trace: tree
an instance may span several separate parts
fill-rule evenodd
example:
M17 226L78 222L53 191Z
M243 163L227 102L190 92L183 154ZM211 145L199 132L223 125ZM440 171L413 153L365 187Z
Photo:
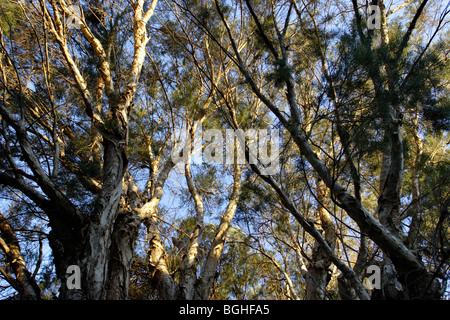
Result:
M292 24L299 23L303 29L307 28L303 15L311 15L306 4L299 8L295 2L287 2L277 5L271 2L255 2L245 1L233 3L235 10L230 10L250 18L238 21L227 6L215 0L216 10L228 35L228 40L216 39L206 26L200 25L217 43L229 43L233 50L228 50L226 44L222 45L223 50L238 68L255 95L261 100L289 133L302 155L329 189L333 200L358 226L362 234L367 235L384 253L383 260L386 297L423 297L436 298L441 295L442 285L436 279L434 271L427 270L421 259L403 241L401 221L401 189L404 167L404 146L402 134L404 105L402 99L408 97L407 85L416 75L415 65L422 59L429 44L418 54L410 56L407 48L411 43L411 36L428 1L421 1L407 28L398 28L395 41L390 38L385 8L382 0L375 3L380 10L381 29L376 32L369 30L366 34L357 1L352 1L355 17L353 25L355 45L354 60L358 65L355 71L364 72L369 86L370 102L374 104L376 112L371 119L378 121L383 134L382 159L378 204L376 211L377 220L363 204L358 194L353 195L343 186L335 172L338 163L331 157L331 168L317 155L316 144L308 130L307 117L302 115L300 106L304 103L298 96L297 83L302 81L302 73L297 74L293 66L295 45L287 35ZM282 87L285 93L284 102L288 111L278 106L279 101L273 99L272 87L263 87L257 82L258 76L248 64L248 52L251 35L242 36L242 24L249 21L262 46L261 54L273 72L270 76L276 87ZM288 196L273 179L261 177L275 189L285 205L296 218L303 228L317 239L324 250L351 283L360 298L368 298L355 272L335 257L330 246L313 225L302 217ZM310 20L313 24L309 39L322 66L322 74L327 86L326 94L334 109L340 108L338 91L326 64L326 49L330 42L327 32L319 27L314 16ZM336 116L338 135L344 149L350 147L349 133ZM350 164L353 172L353 187L357 191L360 179L354 169L355 165ZM438 20L438 27L434 35L439 31L448 12L446 7ZM299 19L291 23L294 11ZM380 38L377 46L374 41L376 34ZM195 16L187 5L185 11ZM324 16L324 26L330 18ZM352 162L347 149L347 161ZM414 61L411 66L406 61ZM316 9L312 12L322 12Z
M61 282L61 297L98 299L126 297L128 288L128 274L132 259L135 234L143 215L129 209L120 202L125 196L132 197L133 189L130 176L125 180L130 188L123 188L128 162L126 151L129 140L129 118L146 54L145 47L149 39L145 27L154 12L157 1L146 3L139 1L115 14L112 5L108 8L104 5L100 9L109 11L111 17L107 25L98 26L84 19L82 7L78 6L81 16L64 1L38 1L26 4L19 1L13 4L25 15L19 23L25 31L20 43L11 29L7 41L2 31L2 60L9 63L2 65L3 86L3 103L0 109L5 134L2 138L7 149L14 146L20 154L10 154L5 163L1 176L2 184L20 191L29 197L48 218L51 230L48 238L53 254L56 271ZM89 208L75 202L59 185L63 169L91 193L82 199ZM123 72L120 66L122 57L112 55L119 42L119 34L124 32L133 37L131 44L132 58ZM68 265L78 265L83 275L82 289L78 291L67 290L65 282ZM65 78L66 85L74 85L76 89L65 95L55 89L55 82ZM90 136L92 144L88 147L87 140L78 140L77 121ZM73 16L79 28L76 38L73 30L68 29L65 18ZM132 24L132 30L117 30L118 23L129 20ZM74 103L74 108L68 111L69 118L58 107ZM27 79L24 66L36 71L36 76ZM92 150L81 154L76 143L81 143ZM32 42L39 50L32 53L33 47L27 47ZM83 161L87 168L79 166Z
M445 297L449 273L448 212L449 198L448 175L448 22L449 7L441 1L370 2L346 1L274 1L270 0L196 1L11 1L0 1L0 198L0 283L3 297L78 299L437 299ZM367 272L375 266L381 269L381 289L369 289L366 284ZM80 268L81 290L66 286L72 265ZM263 132L279 139L279 143L268 143L257 152L254 146L263 141ZM223 150L222 162L206 162Z

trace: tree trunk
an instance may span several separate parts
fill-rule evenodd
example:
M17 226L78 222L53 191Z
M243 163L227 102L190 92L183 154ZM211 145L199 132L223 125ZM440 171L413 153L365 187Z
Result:
M134 254L135 244L138 234L141 221L137 215L130 211L122 211L119 215L115 222L111 241L108 278L106 289L106 299L111 300L124 300L128 299L128 292L130 281L130 274L132 266Z
M150 275L152 279L153 286L157 289L160 299L165 300L173 300L177 298L179 294L179 289L177 284L169 271L166 258L164 246L160 238L159 228L158 230L159 221L156 215L156 205L153 209L151 207L152 213L146 221L147 231L147 241L149 244L149 249L147 253Z
M12 227L6 218L0 212L0 247L4 252L6 262L15 275L15 278L7 271L0 268L0 272L9 284L20 293L16 298L23 300L36 300L40 299L40 289L35 280L31 275L27 268L20 250L19 242Z
M142 208L138 209L139 215L144 222L147 230L147 240L149 247L147 254L148 264L153 286L156 288L161 299L166 300L174 300L178 295L178 287L169 271L166 258L164 246L163 242L161 241L159 229L160 221L157 216L158 212L157 208L163 195L163 187L171 169L175 166L170 157L165 163L159 175L157 180L151 183L153 187L149 188L151 190L151 199ZM156 166L156 163L151 164Z
M88 232L85 255L83 258L86 268L86 272L84 284L86 289L86 297L91 300L106 299L106 286L108 278L108 269L111 256L111 248L113 228L120 209L119 207L122 194L123 176L124 178L127 163L127 159L124 150L124 146L117 146L115 142L106 140L104 142L104 154L103 177L102 191L96 203L97 207L91 216Z
M389 142L389 147L385 148L383 154L381 171L380 176L380 196L378 200L378 214L380 221L391 233L400 238L402 234L400 220L400 188L402 180L403 162L403 146L401 138L401 127L392 123L386 126L386 131L385 136ZM392 261L386 253L384 253L382 273L381 290L384 299L402 299L404 296L403 287L399 281L396 269Z
M191 233L189 239L185 254L182 258L180 268L180 281L179 279L180 294L179 299L188 300L193 300L195 293L195 285L197 278L196 270L197 268L197 258L199 251L199 247L203 237L204 221L204 208L202 196L198 192L193 180L190 168L190 153L185 164L185 176L190 194L194 202L196 217L194 229ZM191 143L190 150L192 150L192 143L194 142L193 133L196 129L194 125L190 130L191 136Z
M234 170L234 180L232 194L229 202L216 233L206 259L202 267L202 271L196 284L194 299L203 300L209 299L216 275L220 257L221 257L228 232L231 222L235 213L240 196L242 168L238 165L235 165Z
M424 149L424 145L422 140L419 135L418 130L418 123L419 111L417 111L412 130L412 132L416 146L416 152L413 167L411 171L411 192L412 198L410 214L411 218L407 240L408 247L414 249L416 244L419 233L420 226L422 222L422 207L420 179L421 173L421 161Z
M329 274L329 268L332 262L329 256L315 240L311 260L307 268L308 270L306 274L306 300L324 300L326 296L326 288L330 279ZM328 202L327 192L327 188L321 179L318 179L317 184L316 191L318 203L317 214L318 221L320 222L322 232L326 241L332 250L334 250L336 243L336 232L334 223L327 211L326 206Z
M79 228L74 228L65 235L61 232L61 226L54 226L49 240L54 253L54 261L57 269L57 273L61 280L60 299L81 299L98 300L122 296L128 289L123 287L128 285L127 280L128 276L121 276L117 276L122 267L128 265L128 272L130 271L131 261L130 251L136 238L131 239L131 235L135 235L136 222L125 231L124 221L131 222L123 217L117 220L120 210L120 202L123 191L122 186L127 164L127 160L123 145L118 147L113 141L104 140L104 156L102 190L95 202L95 207L89 218L85 220ZM81 272L81 289L67 289L66 282L68 277L66 270L69 265L75 265L79 267ZM113 274L118 277L110 277L109 272L109 266L113 266ZM109 280L114 280L115 284L108 285ZM116 287L120 281L122 288Z

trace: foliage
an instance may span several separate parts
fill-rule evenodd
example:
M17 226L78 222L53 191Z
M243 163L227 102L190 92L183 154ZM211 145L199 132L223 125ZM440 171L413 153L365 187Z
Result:
M38 286L40 299L63 297L65 264L88 261L98 249L89 242L100 233L110 240L105 265L130 276L129 288L122 288L128 298L139 300L166 298L170 290L163 286L171 283L176 299L191 298L188 286L198 288L204 279L212 279L204 299L306 299L318 288L320 299L368 298L397 298L388 287L402 286L403 298L423 297L436 281L442 288L433 297L448 298L450 244L449 239L450 170L448 141L450 125L450 89L448 9L442 2L413 1L384 12L383 29L369 30L362 11L347 1L213 1L158 1L154 15L139 34L134 14L140 8L125 1L103 1L81 2L85 16L84 29L68 29L66 25L57 26L57 16L66 9L60 1L1 1L0 6L0 212L13 228L31 283ZM206 129L278 130L280 134L279 167L275 175L260 175L261 164L251 165L196 163L191 153L191 163L172 164L175 133L192 129L197 124ZM0 293L2 298L23 297L8 249L14 240L0 247ZM398 273L381 292L350 293L368 278L365 271L370 264L390 266ZM145 33L142 69L136 72L139 36ZM207 145L198 135L193 142L198 153ZM418 269L423 273L414 280L419 290L406 279ZM119 252L121 246L133 249L131 254ZM101 219L102 208L113 218ZM117 259L130 256L129 266ZM152 1L141 1L147 11ZM9 238L6 231L1 232L0 240ZM109 227L97 228L105 219Z

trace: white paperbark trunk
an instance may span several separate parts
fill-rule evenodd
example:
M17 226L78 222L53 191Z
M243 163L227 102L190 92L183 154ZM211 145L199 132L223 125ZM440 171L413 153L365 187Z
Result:
M190 194L193 200L196 213L196 219L194 229L191 233L187 248L186 253L183 257L180 268L180 280L179 284L180 288L180 298L183 299L190 300L194 299L195 291L195 285L197 278L197 264L196 262L203 233L204 225L204 212L203 199L197 190L192 177L190 166L190 153L185 164L185 176ZM190 150L192 150L192 145L194 142L194 133L196 129L196 125L192 126L189 134L191 135L191 143Z
M329 280L328 277L329 268L332 262L329 256L319 244L315 242L311 259L311 261L308 266L305 279L306 281L306 300L324 300L326 297L326 289ZM318 202L317 215L318 220L320 223L323 235L330 248L334 251L336 244L336 234L335 225L327 211L326 206L328 202L327 191L327 187L319 178L317 182L316 193Z
M97 202L97 207L91 216L88 228L88 238L86 255L84 259L86 266L85 284L88 289L85 296L89 299L106 299L106 285L108 277L108 271L110 255L110 248L112 241L112 236L114 225L120 209L119 205L122 194L123 176L124 178L127 162L124 146L117 146L114 142L105 140L104 143L104 156L103 173L102 190Z
M163 187L168 176L174 164L169 158L164 165L156 181L152 182L153 187L151 188L152 192L150 201L145 204L142 208L138 209L139 215L144 222L147 229L147 241L149 244L149 248L147 254L148 261L153 282L158 291L160 298L164 300L174 300L178 295L178 287L169 271L164 246L161 240L158 227L160 223L157 215L158 213L158 206L163 195Z
M219 225L206 259L202 267L202 270L200 276L196 285L196 289L194 299L208 300L210 294L215 280L220 258L222 254L229 228L237 207L240 198L241 182L242 169L239 165L235 165L233 178L234 178L232 193L228 205Z

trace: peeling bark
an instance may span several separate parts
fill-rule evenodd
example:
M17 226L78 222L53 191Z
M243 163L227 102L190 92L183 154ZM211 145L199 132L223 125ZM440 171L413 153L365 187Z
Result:
M130 274L132 266L134 254L135 245L141 221L137 215L130 211L128 212L122 210L115 222L111 239L110 256L108 270L108 277L106 289L106 299L111 300L124 300L128 299L128 292L130 281Z
M206 300L208 299L212 289L216 275L219 263L223 250L230 225L236 210L240 195L242 169L239 165L235 165L233 179L234 179L232 193L225 212L222 217L206 259L202 267L202 271L196 284L196 288L194 297L195 299Z
M332 262L330 257L317 242L315 242L310 262L307 268L306 278L306 300L324 300L326 297L327 287L329 280L329 269ZM335 225L326 209L328 203L327 188L323 182L319 178L317 182L316 192L318 204L317 213L317 217L321 227L323 234L325 240L330 247L330 249L334 251L336 244L336 234Z
M76 224L66 221L59 221L50 214L52 230L49 242L53 250L58 275L62 281L61 298L72 299L113 299L126 298L127 294L134 244L139 226L144 217L138 215L134 210L122 210L121 201L124 192L123 183L128 163L126 152L128 133L128 118L145 57L145 47L149 39L146 33L146 24L154 12L157 1L152 0L148 9L144 12L144 0L138 0L133 6L133 25L134 51L132 64L128 71L125 88L116 88L109 63L107 52L83 19L80 19L80 31L92 48L96 56L99 76L95 96L91 93L83 76L68 47L66 30L60 14L71 15L69 7L63 2L50 1L52 11L48 10L46 1L40 2L44 20L58 43L62 56L82 95L86 113L102 138L103 148L102 184L96 187L98 190L95 202L95 207L88 217L82 218L75 209L73 214ZM35 174L42 177L40 184L43 190L48 190L50 199L59 198L59 202L67 213L73 205L63 196L59 195L48 181L39 163L31 157L29 162L35 169ZM65 269L72 264L80 266L83 275L81 292L72 292L65 287ZM105 116L101 111L99 100L105 90L109 105ZM32 155L32 150L27 151L27 143L22 143L25 152ZM64 205L64 200L69 203Z
M6 262L15 275L15 278L7 271L1 268L0 267L0 272L8 283L18 292L17 298L21 300L40 300L40 289L35 280L27 268L20 250L19 242L15 233L12 227L6 218L0 212L0 249L3 250L6 260Z
M147 240L149 247L147 254L148 263L154 287L158 290L161 299L168 300L174 300L178 295L178 288L170 272L167 264L167 260L164 247L160 237L160 233L158 228L160 224L157 208L163 195L163 187L171 169L175 166L170 157L164 165L162 171L160 172L156 181L151 182L152 187L150 189L152 190L150 200L139 209L137 210L139 215L147 229ZM155 178L154 174L150 175ZM156 162L152 164L156 166Z

